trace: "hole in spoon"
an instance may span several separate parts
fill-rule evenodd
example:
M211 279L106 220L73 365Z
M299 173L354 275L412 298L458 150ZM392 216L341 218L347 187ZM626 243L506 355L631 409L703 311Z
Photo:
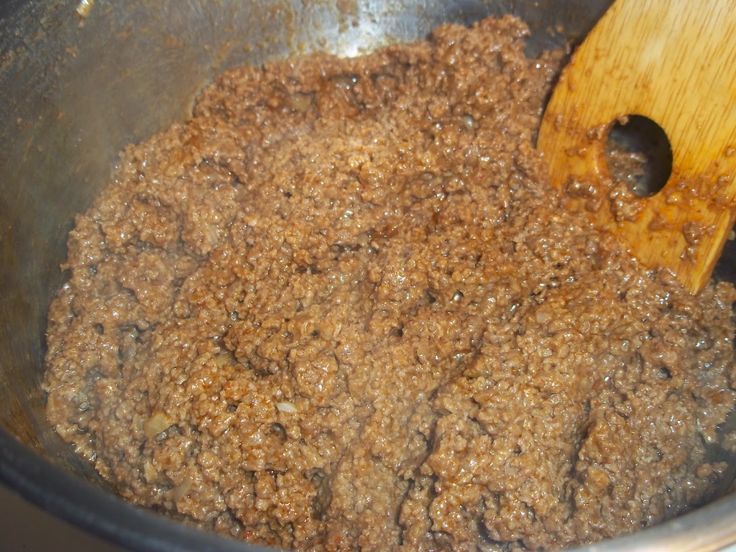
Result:
M670 176L672 169L672 151L670 143L664 130L654 121L646 117L638 115L629 115L613 126L607 138L605 154L609 172L613 180L626 183L633 193L640 197L648 197L654 195L663 188Z

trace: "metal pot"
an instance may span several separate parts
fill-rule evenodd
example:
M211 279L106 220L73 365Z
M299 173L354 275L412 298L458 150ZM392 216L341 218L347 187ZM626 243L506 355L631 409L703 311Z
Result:
M118 150L186 117L196 93L219 71L240 64L256 64L289 54L319 49L350 56L391 41L419 39L439 22L471 22L487 15L512 12L523 16L534 32L528 47L533 51L583 37L611 0L345 0L334 2L303 2L296 0L125 0L5 0L0 6L0 212L0 477L30 500L80 526L135 549L155 551L252 550L256 548L176 523L155 513L136 508L117 498L95 472L58 438L45 419L42 381L45 319L50 297L65 279L58 267L65 256L65 241L75 213L84 210L111 175ZM601 550L658 547L669 550L711 550L736 542L736 496L728 496L689 514L647 530L593 547ZM720 277L735 279L736 251L730 250L720 264Z

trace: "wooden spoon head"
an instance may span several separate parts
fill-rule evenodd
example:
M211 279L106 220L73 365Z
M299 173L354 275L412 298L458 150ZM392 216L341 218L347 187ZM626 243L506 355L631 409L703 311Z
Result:
M731 0L617 0L574 54L555 89L544 116L537 144L549 163L552 184L564 192L567 209L588 214L596 225L615 234L645 266L669 268L695 294L707 283L736 217L736 10ZM673 157L672 174L662 190L654 196L643 198L611 180L605 157L606 140L613 123L629 115L643 115L661 125L670 140Z

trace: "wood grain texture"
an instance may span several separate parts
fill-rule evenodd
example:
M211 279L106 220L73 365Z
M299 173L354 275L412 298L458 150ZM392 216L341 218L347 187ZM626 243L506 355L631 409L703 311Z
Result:
M617 0L574 54L553 93L540 130L538 145L548 160L553 185L564 190L568 209L588 213L596 224L616 234L645 266L670 268L687 288L696 294L707 282L733 225L736 209L736 0ZM643 115L655 121L665 130L673 150L673 173L660 193L643 199L611 181L605 158L605 141L613 123L627 115Z

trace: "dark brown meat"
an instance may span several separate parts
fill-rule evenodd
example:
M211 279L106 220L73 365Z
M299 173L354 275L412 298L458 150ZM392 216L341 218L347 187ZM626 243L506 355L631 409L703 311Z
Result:
M390 47L353 60L318 55L225 73L200 96L191 119L124 151L116 179L78 221L69 238L69 279L50 309L47 364L48 416L59 432L132 502L160 507L250 541L305 550L482 550L561 547L630 532L675 515L706 497L723 470L706 462L705 446L734 404L733 287L712 284L694 299L666 273L643 270L610 239L560 208L560 197L547 184L544 162L532 143L559 55L528 60L523 53L525 26L511 17L484 20L471 29L444 25L426 42Z

